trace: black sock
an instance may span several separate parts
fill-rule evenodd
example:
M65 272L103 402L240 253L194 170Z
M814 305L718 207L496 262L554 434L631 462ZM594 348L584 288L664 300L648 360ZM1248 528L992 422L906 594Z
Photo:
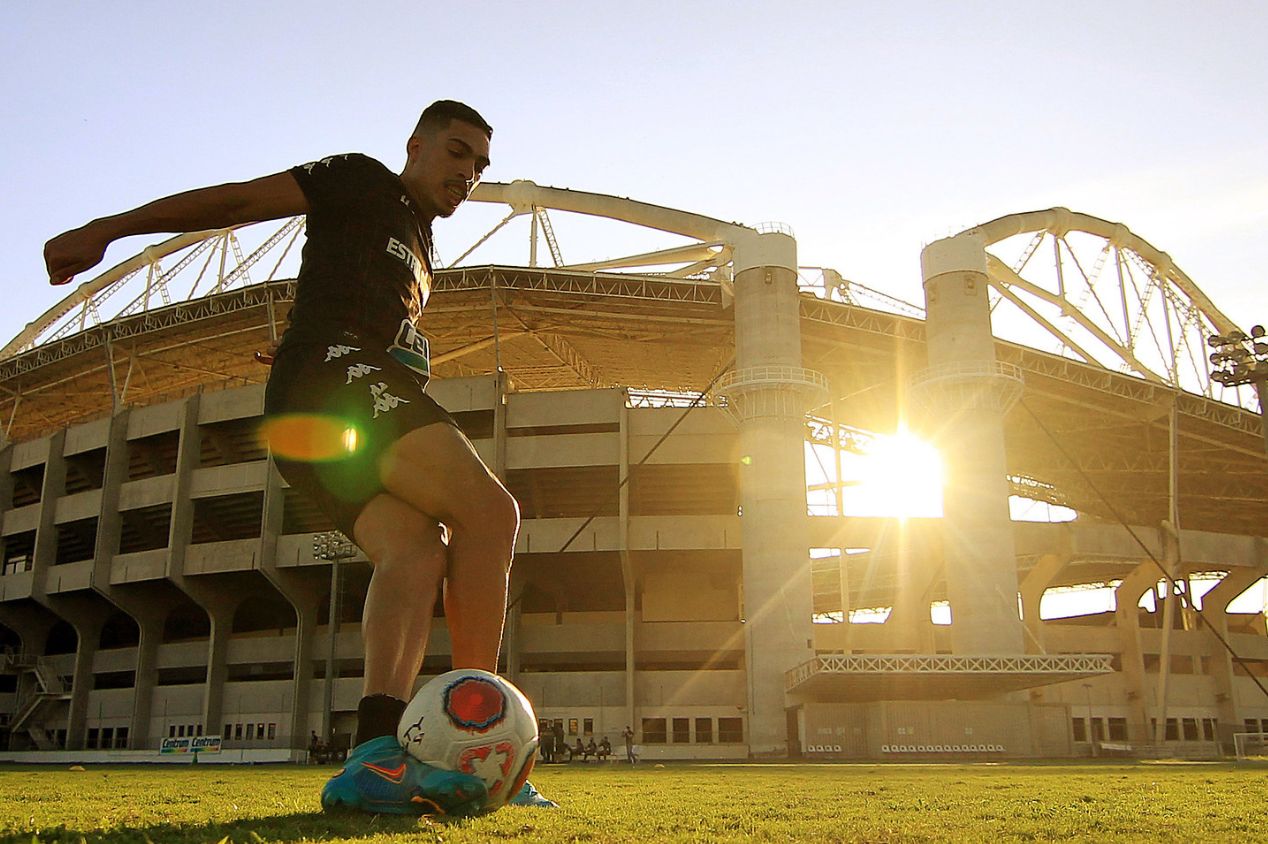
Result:
M358 745L378 737L387 735L396 736L400 719L407 705L406 702L385 694L376 694L361 698L358 707L358 723L354 746Z

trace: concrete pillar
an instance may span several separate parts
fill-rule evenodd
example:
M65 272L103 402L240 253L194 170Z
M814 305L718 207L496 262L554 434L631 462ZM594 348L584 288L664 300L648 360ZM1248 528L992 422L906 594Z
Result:
M301 572L279 567L277 563L277 543L283 529L285 494L281 479L270 456L262 512L261 540L258 555L261 573L291 605L296 615L295 642L292 671L292 688L289 733L289 748L301 752L307 749L310 730L309 694L312 681L312 659L319 601L321 595L320 586L311 572Z
M1219 741L1231 745L1233 732L1242 730L1243 715L1235 689L1235 676L1233 659L1226 648L1218 642L1214 633L1206 637L1210 643L1211 663L1211 673L1214 683L1220 729ZM1227 606L1253 584L1268 573L1268 568L1261 566L1254 568L1232 568L1216 586L1206 592L1202 598L1203 614L1217 634L1228 641L1229 631Z
M145 749L149 744L154 691L157 680L158 651L162 642L164 618L158 613L157 618L140 621L140 638L137 650L137 658L134 681L133 713L129 733L128 749ZM209 731L215 728L204 724L204 730Z
M896 571L894 602L884 627L887 634L886 645L896 650L929 653L935 651L934 632L930 608L935 588L944 574L939 552L926 531L911 521L895 521L888 522L873 554L874 560L885 560L885 567Z
M1003 428L1004 414L1020 395L1020 371L996 363L991 330L984 245L980 236L967 234L930 243L922 252L929 368L915 378L914 391L932 413L935 440L945 466L943 548L952 621L952 650L958 654L1014 654L1023 652L1023 634L1017 606L1018 583L1013 535L1009 515Z
M66 430L62 429L49 438L49 450L45 465L41 493L40 509L32 559L33 585L33 597L41 604L49 606L47 591L47 578L56 558L57 530L55 520L58 500L65 492L66 463L64 455Z
M636 580L633 570L633 561L629 552L629 483L619 489L618 508L618 543L624 591L625 700L626 724L632 728L638 725L635 694L636 680ZM630 458L629 454L630 430L629 408L623 404L620 411L620 441L619 448L620 478L629 478Z
M1137 565L1115 590L1115 625L1119 635L1119 647L1122 673L1129 703L1128 738L1131 743L1143 744L1151 742L1153 737L1149 730L1149 692L1144 662L1144 647L1140 629L1138 604L1144 594L1155 587L1160 577L1157 565L1150 559Z
M227 678L227 651L234 611L245 596L228 596L221 590L196 582L196 578L184 575L184 563L192 535L194 508L191 493L193 472L198 465L201 448L201 440L198 424L200 395L196 394L185 401L183 408L177 457L169 538L168 578L208 613L211 631L208 652L208 660L201 720L205 730L217 730L222 723L224 685Z
M76 618L72 620L78 639L73 672L73 680L70 704L68 712L66 750L80 750L86 747L86 725L90 693L93 688L93 662L98 649L100 635L104 620L101 613L84 619Z
M1027 632L1027 653L1045 653L1043 624L1040 614L1041 601L1046 591L1069 563L1072 557L1069 553L1048 553L1041 556L1027 574L1020 586L1023 603L1024 625Z
M827 400L824 378L802 368L795 240L787 233L756 233L736 244L734 267L736 369L721 387L739 421L743 562L743 600L747 665L747 719L749 752L755 756L787 755L788 745L784 673L814 657L804 454L804 414L810 405Z
M129 733L129 747L135 749L143 748L148 744L153 691L157 678L157 654L162 638L165 602L157 599L152 587L112 586L111 581L112 561L119 547L122 530L122 516L119 506L120 489L128 477L129 465L127 434L131 412L125 409L112 417L108 435L92 579L93 590L129 615L138 625L140 633L134 677L133 713Z
M517 575L517 570L512 562L509 582L508 607L504 621L503 638L501 651L504 675L514 684L518 684L521 670L522 642L521 618L523 597L525 585ZM508 434L507 430L509 379L505 371L499 369L494 377L493 432L494 445L493 464L490 468L505 485L507 475L507 452Z

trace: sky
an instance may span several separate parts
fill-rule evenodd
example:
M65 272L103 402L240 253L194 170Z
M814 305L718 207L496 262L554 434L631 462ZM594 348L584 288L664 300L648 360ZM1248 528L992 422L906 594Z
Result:
M405 139L425 104L450 97L475 105L495 128L488 181L532 180L540 184L618 195L744 223L782 221L796 231L800 264L835 268L847 278L920 303L919 252L924 244L1001 215L1059 205L1125 224L1171 257L1238 324L1268 321L1261 277L1268 222L1268 5L1250 2L882 3L846 2L485 2L441 4L380 0L343 4L228 0L210 6L119 0L108 2L8 2L0 35L0 237L1 343L71 290L48 286L40 257L44 240L65 229L191 187L252 178L336 152L362 151L399 170ZM624 236L556 219L561 248L569 262L621 254ZM453 259L505 211L473 205L436 227L441 255ZM527 224L514 243L489 247L470 261L527 263ZM111 248L102 270L163 237L132 238Z

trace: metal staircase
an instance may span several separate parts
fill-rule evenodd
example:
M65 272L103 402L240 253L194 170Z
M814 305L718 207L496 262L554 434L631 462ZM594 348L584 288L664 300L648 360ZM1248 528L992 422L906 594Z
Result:
M6 653L4 657L3 666L5 671L13 671L20 675L27 673L34 677L27 693L20 692L17 708L8 725L11 736L24 732L29 735L36 748L42 750L56 749L56 742L37 717L53 703L71 699L70 691L49 661L41 656L17 653ZM20 691L24 684L19 683Z

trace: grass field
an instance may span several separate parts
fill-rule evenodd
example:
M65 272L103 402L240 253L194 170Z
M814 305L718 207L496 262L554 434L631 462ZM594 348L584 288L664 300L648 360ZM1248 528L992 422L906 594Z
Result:
M318 789L333 767L101 766L78 772L49 767L0 767L0 842L237 842L481 842L506 839L529 841L1064 841L1268 841L1268 765L1141 763L1137 764L739 765L580 765L539 768L534 783L563 807L554 811L508 808L482 818L449 822L382 816L324 816L317 807Z

